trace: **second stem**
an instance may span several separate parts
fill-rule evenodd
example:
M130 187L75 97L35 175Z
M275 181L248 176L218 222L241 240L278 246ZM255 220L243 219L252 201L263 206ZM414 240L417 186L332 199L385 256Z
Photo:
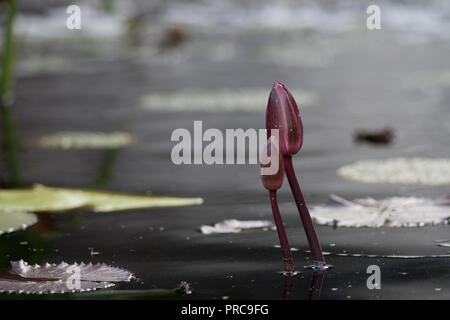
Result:
M287 178L293 194L303 225L313 258L314 261L325 264L325 260L322 251L314 226L305 201L295 174L292 162L292 157L284 157L284 161Z

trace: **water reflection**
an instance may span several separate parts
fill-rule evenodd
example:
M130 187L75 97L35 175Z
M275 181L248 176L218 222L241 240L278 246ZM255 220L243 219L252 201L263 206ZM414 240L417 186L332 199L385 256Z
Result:
M320 298L321 292L326 271L314 271L308 289L308 300L319 300ZM294 285L294 280L295 276L284 276L283 291L283 300L289 300L292 298L292 294Z
M283 296L283 299L286 300L290 300L292 292L293 286L293 280L294 276L284 276Z
M319 272L314 272L311 281L310 288L309 286L308 300L319 300L323 283L323 281L326 271L317 271Z
M96 179L92 182L91 187L96 188L102 187L106 185L111 179L113 174L114 165L117 159L118 154L121 148L115 148L113 149L107 149L104 151L102 160L100 165L98 168L98 175Z

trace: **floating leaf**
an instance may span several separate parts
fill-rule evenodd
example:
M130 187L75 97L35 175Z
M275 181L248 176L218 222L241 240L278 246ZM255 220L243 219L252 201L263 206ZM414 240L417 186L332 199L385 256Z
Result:
M450 159L444 158L393 158L395 159L369 160L359 161L349 165L344 166L337 170L338 174L348 179L362 182L373 183L406 184L437 185L450 184Z
M20 229L24 229L36 223L37 222L37 218L34 214L26 212L18 211L0 210L0 234L12 232Z
M49 187L41 185L35 185L29 189L16 189L0 190L0 210L8 210L38 212L49 212L70 210L80 208L88 208L96 212L106 212L133 209L159 207L193 205L200 204L204 201L200 198L183 198L159 196L151 196L133 195L118 193L87 190Z
M262 107L267 104L267 88L242 88L240 89L202 90L193 90L171 93L155 93L146 95L141 98L141 106L145 109L170 112L187 111L222 111L226 112L239 110L246 111L265 111ZM315 94L304 90L293 90L292 93L296 98L298 105L303 107L313 105L317 98Z
M68 264L64 262L58 264L32 265L28 265L24 260L11 262L11 269L6 273L0 275L0 292L19 293L33 294L52 293L79 292L94 290L114 286L114 282L129 281L134 277L130 272L123 269L109 266L105 264L83 264ZM79 275L79 286L72 282L73 275Z
M85 281L81 281L80 284L79 289L70 289L65 281L60 280L48 281L21 281L5 279L0 278L0 292L14 293L25 294L58 294L70 292L82 292L100 289L108 288L114 286L114 283L99 282Z
M371 198L357 199L353 201L349 201L333 195L332 199L340 204L339 206L333 205L325 205L315 206L311 211L311 215L319 224L332 225L336 225L346 227L380 227L384 226L395 227L413 227L434 224L447 223L447 220L450 216L450 207L440 204L439 200L434 200L425 198L407 197L393 197L380 200L376 200Z
M97 132L60 132L57 133L46 135L39 139L39 145L44 148L76 149L115 149L127 146L134 142L134 138L131 134L124 132L113 132L109 133Z
M204 234L227 233L238 233L244 231L256 230L261 229L273 228L273 223L270 221L252 220L246 221L242 221L234 219L228 219L215 224L214 226L205 225L201 226L200 231Z

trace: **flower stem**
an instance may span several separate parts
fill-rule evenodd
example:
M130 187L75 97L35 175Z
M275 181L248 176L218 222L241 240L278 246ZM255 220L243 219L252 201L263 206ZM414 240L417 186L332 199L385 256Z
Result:
M285 156L284 159L285 168L287 177L301 218L314 261L325 264L325 261L320 244L310 215L305 201L302 194L299 184L296 177L292 162L292 157L288 156Z
M272 209L273 215L279 238L285 266L287 272L294 272L294 265L290 248L282 220L279 210L277 201L276 190L270 190L269 192Z

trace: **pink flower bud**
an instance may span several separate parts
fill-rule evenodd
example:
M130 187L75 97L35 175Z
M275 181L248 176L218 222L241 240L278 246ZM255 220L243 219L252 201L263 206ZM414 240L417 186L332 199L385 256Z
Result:
M267 155L267 159L261 159L261 177L264 187L269 190L276 190L282 187L285 174L283 156L280 151L278 146L278 142L275 136L272 136L268 139L267 143L265 155ZM278 161L278 163L275 162Z
M284 84L278 81L273 87L269 97L266 113L266 126L268 138L271 136L271 129L279 129L280 148L283 156L290 156L297 153L301 148L303 141L303 128L301 119L297 105L293 97Z

